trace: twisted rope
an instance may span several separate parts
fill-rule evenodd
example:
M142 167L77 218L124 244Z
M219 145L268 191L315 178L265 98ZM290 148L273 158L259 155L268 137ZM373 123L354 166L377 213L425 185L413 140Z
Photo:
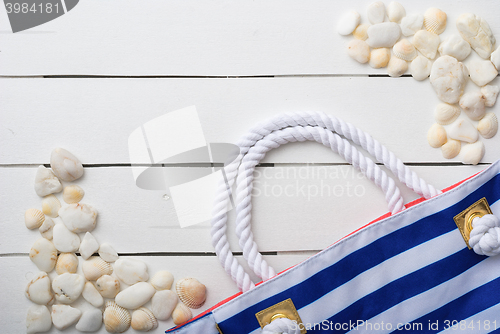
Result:
M296 321L291 320L287 318L279 318L266 325L262 330L262 334L300 334L301 331Z
M500 254L500 219L494 215L488 214L481 217L474 218L473 223L473 228L470 234L469 245L477 254L481 255L494 256Z

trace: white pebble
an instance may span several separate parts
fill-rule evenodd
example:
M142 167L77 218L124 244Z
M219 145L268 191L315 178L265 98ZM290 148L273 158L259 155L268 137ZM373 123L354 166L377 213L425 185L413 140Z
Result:
M367 63L370 57L370 49L368 45L365 41L356 39L352 39L348 44L348 55L352 58L360 63Z
M372 24L376 24L384 22L385 16L385 6L383 2L382 1L378 1L369 5L367 9L367 15L368 19Z
M34 187L36 192L38 196L43 197L55 193L62 191L62 185L59 180L51 170L42 165L38 167L37 172L35 178L35 183Z
M405 73L407 71L408 67L408 63L405 61L396 57L391 57L387 67L388 73L391 77L399 77Z
M52 322L57 329L62 330L66 329L73 324L78 321L81 316L82 312L78 309L72 307L68 305L53 305L51 314Z
M385 22L370 26L367 31L368 38L366 42L370 47L375 48L380 48L385 47L392 48L399 39L401 35L401 30L398 24L393 22Z
M52 288L55 294L56 300L61 303L66 304L70 304L77 300L81 294L84 288L85 283L85 279L81 276L77 274L64 273L54 278L52 282Z
M100 245L98 252L100 257L107 262L114 262L118 259L118 255L117 253L111 245L107 243L104 243Z
M95 238L90 232L86 232L86 233L84 237L81 242L79 249L80 255L86 260L96 252L97 252L99 248L99 244Z
M152 298L156 291L154 287L150 283L144 282L139 282L127 288L118 293L115 298L115 302L120 306L129 309L136 309L148 302Z
M387 9L387 13L388 17L391 22L400 23L403 17L405 17L406 13L405 9L404 8L399 2L393 1L388 5Z
M96 308L92 308L92 309L84 311L75 327L78 331L85 332L96 332L101 328L103 315L101 310Z
M53 231L53 242L55 247L61 252L69 252L67 253L75 252L79 249L80 239L78 235L68 230L64 224L59 223L54 226Z
M118 278L128 285L131 285L141 281L147 281L149 278L147 267L145 263L139 260L128 258L120 258L115 262L114 267L114 272Z
M493 107L496 102L500 90L499 86L493 85L487 85L481 88L481 92L485 100L485 106L488 107Z
M26 322L27 334L33 334L38 333L45 332L49 331L52 325L51 315L49 309L44 305L33 305L29 307L26 318Z
M498 72L490 60L474 60L470 62L469 67L470 77L473 82L480 87L487 85L490 82L498 76Z
M432 66L432 62L427 58L419 55L411 62L410 67L410 71L414 79L415 79L419 81L424 80L428 78L430 74Z
M86 282L83 290L82 293L83 298L89 303L95 307L100 307L103 305L104 301L103 297L101 295L94 285L90 282Z
M40 272L30 281L26 287L25 292L26 297L33 302L37 304L44 305L48 305L52 304L54 300L54 296L51 289L51 283L49 278L46 272Z
M401 23L401 31L404 36L408 37L413 35L418 31L422 29L423 24L424 20L424 16L420 14L414 14L402 18Z
M356 11L352 10L344 14L340 19L337 26L337 30L340 35L344 35L345 36L351 34L356 28L359 25L360 21L360 14Z
M39 270L47 273L53 270L57 260L57 250L54 244L50 241L44 238L38 238L35 242L30 251L29 256L31 261L36 264Z

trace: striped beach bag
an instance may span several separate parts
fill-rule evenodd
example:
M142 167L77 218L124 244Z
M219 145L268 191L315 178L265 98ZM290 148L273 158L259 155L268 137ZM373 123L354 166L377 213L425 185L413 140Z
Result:
M382 145L364 132L332 116L314 112L281 115L255 127L239 143L240 155L224 167L225 178L221 182L216 200L212 229L213 244L223 266L242 292L222 302L185 324L167 331L175 334L314 333L442 333L500 333L500 256L496 256L500 251L500 162L496 162L480 173L440 192L421 179ZM258 251L250 228L253 169L269 150L287 143L307 140L316 141L331 148L378 185L385 194L390 212L338 241L326 249L295 266L277 275ZM245 271L233 256L226 239L227 206L232 197L236 204L236 230L244 256L250 267L263 281L255 286ZM404 184L423 197L405 206L395 182L375 163L359 152L349 141L361 147L387 168Z

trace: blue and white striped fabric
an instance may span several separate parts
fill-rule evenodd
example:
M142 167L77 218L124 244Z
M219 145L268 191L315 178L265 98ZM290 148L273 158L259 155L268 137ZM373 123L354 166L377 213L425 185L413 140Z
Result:
M255 314L281 301L291 298L306 328L308 333L387 333L398 332L433 333L500 333L500 256L493 257L479 256L467 248L455 223L453 217L483 197L487 199L494 214L500 215L500 162L496 162L483 172L455 188L436 197L416 205L398 214L370 225L324 250L302 263L222 305L203 317L172 332L181 334L192 333L217 334L216 322L223 334L261 333Z

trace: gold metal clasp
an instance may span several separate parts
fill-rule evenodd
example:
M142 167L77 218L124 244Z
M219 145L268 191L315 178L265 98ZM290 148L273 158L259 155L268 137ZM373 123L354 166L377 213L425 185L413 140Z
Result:
M460 231L465 242L468 248L471 249L469 245L470 233L473 227L472 223L474 219L478 217L482 217L487 214L492 214L492 212L486 198L483 198L478 201L459 214L454 217L454 220L457 226Z
M265 309L259 312L255 315L261 327L262 328L273 321L279 318L286 318L296 321L301 331L301 334L305 334L307 333L300 317L291 299L290 298L283 301Z

